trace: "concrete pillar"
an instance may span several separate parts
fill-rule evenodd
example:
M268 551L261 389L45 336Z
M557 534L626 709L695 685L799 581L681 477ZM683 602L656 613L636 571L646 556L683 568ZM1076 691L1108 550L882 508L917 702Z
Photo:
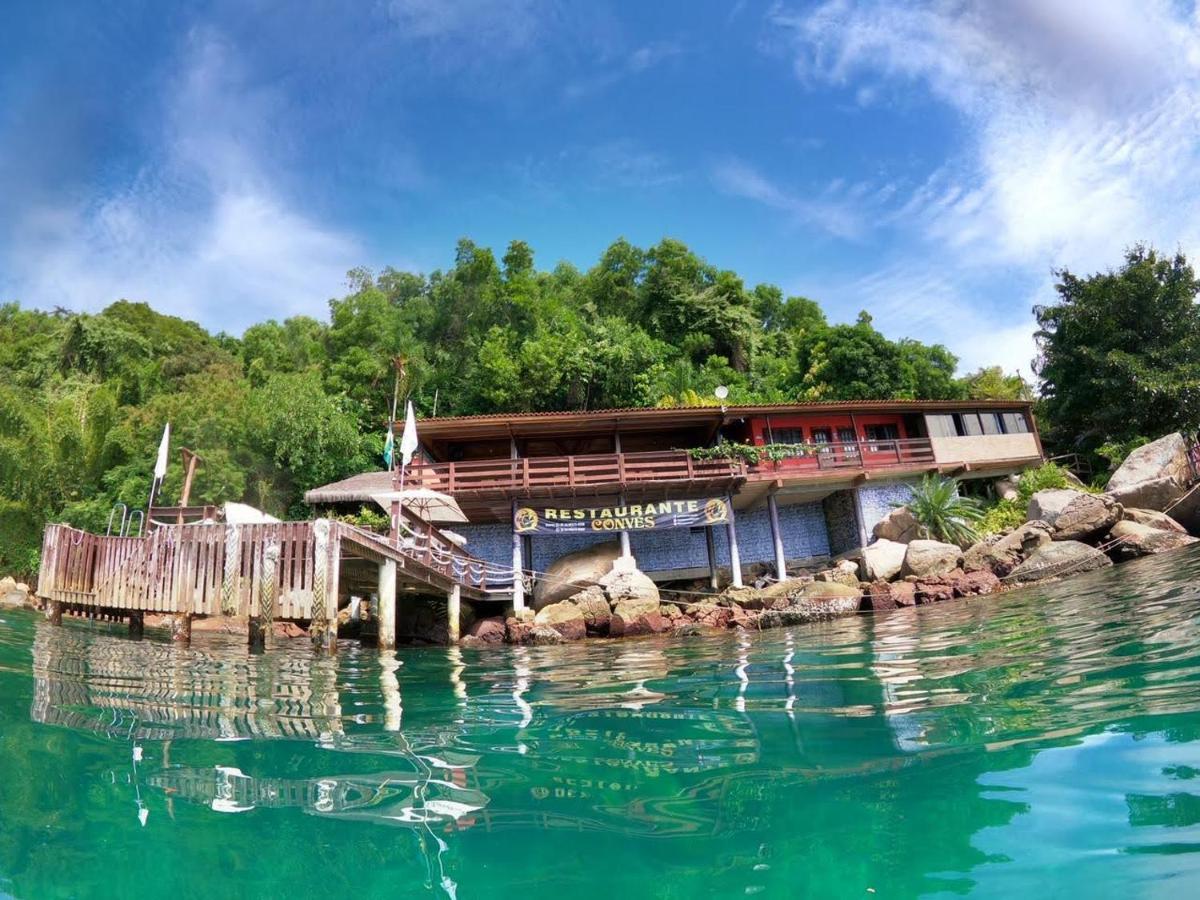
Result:
M461 610L461 586L455 583L450 590L447 600L448 628L449 640L451 644L457 644L460 638Z
M776 572L778 581L786 580L786 561L779 519L777 501L774 492L768 494L767 501L771 531L773 540Z
M515 519L517 507L517 502L515 499L512 503L512 539L513 601L514 611L519 612L525 609L524 587L523 580L523 559L521 535L516 531Z
M622 557L632 557L629 534L627 530L622 530L619 534L620 553ZM617 454L622 454L622 449L619 432L614 432L614 448ZM626 506L626 494L622 491L619 495L618 499L620 506Z
M378 624L378 647L385 650L394 648L396 644L396 627L397 599L396 584L397 566L395 560L387 560L379 564L378 581L378 608L376 612Z
M709 575L710 589L716 591L719 587L719 581L714 538L713 533L713 529L711 525L705 525L705 537Z
M251 649L259 650L267 648L272 642L273 624L277 611L277 564L280 552L279 539L273 537L266 540L263 547L259 578L257 604L257 615L250 616L248 624L248 643Z
M737 539L735 518L732 497L726 498L728 510L727 530L730 554L731 580L733 587L743 587L740 556Z

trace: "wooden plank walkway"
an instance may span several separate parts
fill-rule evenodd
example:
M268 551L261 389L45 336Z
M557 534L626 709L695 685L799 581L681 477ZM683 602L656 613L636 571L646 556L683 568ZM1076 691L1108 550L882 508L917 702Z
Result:
M98 536L67 525L50 525L45 529L37 594L50 604L51 622L60 622L63 611L103 617L130 617L132 623L147 613L172 615L183 622L183 639L189 636L192 615L245 617L261 638L273 620L307 622L314 637L329 645L336 636L341 561L364 558L380 565L380 612L393 620L396 585L421 593L447 596L456 609L461 597L473 600L508 600L513 571L496 567L468 554L431 525L404 510L397 535L381 536L336 519L239 525L220 523L161 525L144 537ZM381 643L392 646L394 639L381 632Z

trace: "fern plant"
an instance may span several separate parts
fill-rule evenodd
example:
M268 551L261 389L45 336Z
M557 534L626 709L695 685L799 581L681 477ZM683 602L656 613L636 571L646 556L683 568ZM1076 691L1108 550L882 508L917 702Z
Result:
M983 517L982 504L974 498L959 496L955 479L926 475L914 489L908 502L895 506L906 506L916 520L924 537L961 545L967 545L978 540L977 525Z

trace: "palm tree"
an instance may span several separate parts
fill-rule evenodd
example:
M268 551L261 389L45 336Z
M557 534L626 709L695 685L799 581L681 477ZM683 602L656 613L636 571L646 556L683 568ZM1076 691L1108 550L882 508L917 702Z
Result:
M924 537L965 546L978 540L978 534L974 526L983 517L983 510L979 501L973 498L959 496L955 479L926 475L914 489L909 500L896 506L906 506L916 520Z

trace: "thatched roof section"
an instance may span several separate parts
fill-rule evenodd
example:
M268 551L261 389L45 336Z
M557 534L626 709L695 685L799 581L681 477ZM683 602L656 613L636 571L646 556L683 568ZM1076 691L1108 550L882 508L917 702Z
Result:
M310 505L350 502L370 502L374 495L394 490L392 473L387 470L359 474L348 478L307 491L304 495L304 501Z

